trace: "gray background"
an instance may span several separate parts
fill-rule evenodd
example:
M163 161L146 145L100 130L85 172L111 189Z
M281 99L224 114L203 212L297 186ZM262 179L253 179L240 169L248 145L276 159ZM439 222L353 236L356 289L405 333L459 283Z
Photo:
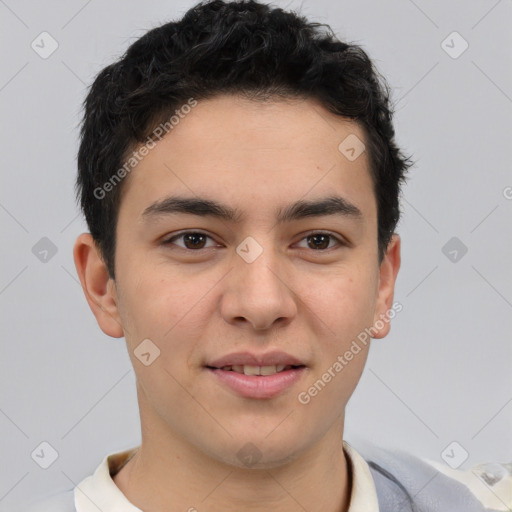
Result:
M279 6L298 9L313 20L330 23L339 37L363 45L395 90L397 139L417 161L405 190L404 215L398 230L403 239L403 259L395 296L404 308L393 321L390 337L374 341L365 373L348 407L345 437L349 442L368 439L383 447L397 447L441 462L441 452L454 440L470 454L462 469L487 461L511 461L512 394L511 375L512 251L510 221L512 206L511 142L512 122L512 1L347 1L307 1L274 3ZM2 318L0 424L0 511L7 511L47 492L70 487L92 472L106 453L138 445L140 433L134 377L123 339L114 340L101 333L81 291L71 255L75 237L86 229L73 199L80 104L94 75L148 29L178 16L196 2L135 1L39 2L0 0L2 71L0 82L2 185L0 196L0 220L3 234L0 291ZM56 462L44 471L30 456L44 440L60 454ZM30 46L46 30L60 45L53 54L44 60ZM58 252L43 262L32 251L43 236L51 240ZM469 249L464 256L457 246L457 261L451 261L441 249L454 236ZM441 43L455 30L470 44L467 50L455 59L445 51L459 52L462 41L452 37Z

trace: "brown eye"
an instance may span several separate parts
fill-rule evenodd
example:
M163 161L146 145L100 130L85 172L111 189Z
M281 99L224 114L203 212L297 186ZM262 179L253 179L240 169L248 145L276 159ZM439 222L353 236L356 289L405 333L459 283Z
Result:
M203 249L208 239L212 239L207 235L200 232L184 232L169 239L164 241L164 245L169 245L174 244L184 249L195 250ZM182 240L184 245L175 244L175 240Z
M329 233L317 232L319 233L313 233L308 235L302 239L307 241L307 248L311 249L315 251L321 251L334 247L330 244L333 240L339 245L344 245L340 239Z
M312 235L307 237L310 242L309 244L308 242L309 247L313 249L327 249L329 245L330 239L331 238L327 235Z

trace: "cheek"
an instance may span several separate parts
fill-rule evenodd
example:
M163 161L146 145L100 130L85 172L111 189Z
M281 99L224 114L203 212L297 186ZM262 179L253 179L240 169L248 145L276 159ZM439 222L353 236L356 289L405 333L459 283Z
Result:
M173 265L148 265L144 267L133 264L134 273L124 273L123 290L123 308L121 314L123 326L127 326L126 341L132 355L139 344L146 339L153 341L160 351L158 363L174 375L184 381L191 369L197 362L197 354L204 341L208 323L215 313L215 306L212 302L215 295L215 285L222 278L222 272L209 273L202 276L197 272L187 278L180 274L180 270ZM137 277L126 279L127 275Z
M132 254L124 263L119 265L119 275L122 285L125 312L136 325L144 327L162 328L166 331L179 322L194 305L198 303L204 294L206 283L199 284L200 279L193 275L186 277L184 270L180 265L156 258L151 259L141 254L138 258L136 254Z
M160 348L164 348L172 341L174 332L179 328L181 322L186 322L188 313L200 299L201 293L196 287L172 278L169 272L165 273L164 268L157 265L137 265L134 259L131 268L120 266L119 279L122 285L121 289L120 312L123 324L126 328L127 339L132 346L143 339L148 338L153 340Z
M376 303L377 279L376 273L367 266L360 269L342 269L338 272L332 273L320 285L318 280L310 288L312 292L308 293L308 307L314 312L331 336L327 337L332 340L333 347L341 349L349 337L357 336L357 334L372 323Z

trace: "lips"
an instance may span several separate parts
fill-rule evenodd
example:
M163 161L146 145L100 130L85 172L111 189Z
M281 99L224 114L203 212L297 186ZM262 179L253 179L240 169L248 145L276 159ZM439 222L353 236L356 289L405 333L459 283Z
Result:
M207 367L221 369L221 368L230 367L247 366L251 367L288 366L306 366L304 362L292 355L282 352L275 351L262 354L257 354L246 352L233 353L214 360L206 364Z
M245 352L231 354L215 360L204 366L212 374L218 383L243 397L257 399L271 398L287 390L299 381L307 368L305 364L295 357L282 352L274 352L263 354L253 354Z

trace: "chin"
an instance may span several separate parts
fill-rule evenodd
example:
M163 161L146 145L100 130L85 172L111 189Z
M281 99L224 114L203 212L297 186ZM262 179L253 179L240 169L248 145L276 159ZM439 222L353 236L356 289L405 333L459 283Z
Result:
M272 434L267 438L262 438L260 432L259 435L252 437L249 435L237 436L230 440L227 447L223 447L219 450L209 450L209 455L214 458L227 465L242 469L252 470L277 468L291 463L300 457L302 453L308 449L304 442L304 435L297 434L297 439L289 435L285 437Z

